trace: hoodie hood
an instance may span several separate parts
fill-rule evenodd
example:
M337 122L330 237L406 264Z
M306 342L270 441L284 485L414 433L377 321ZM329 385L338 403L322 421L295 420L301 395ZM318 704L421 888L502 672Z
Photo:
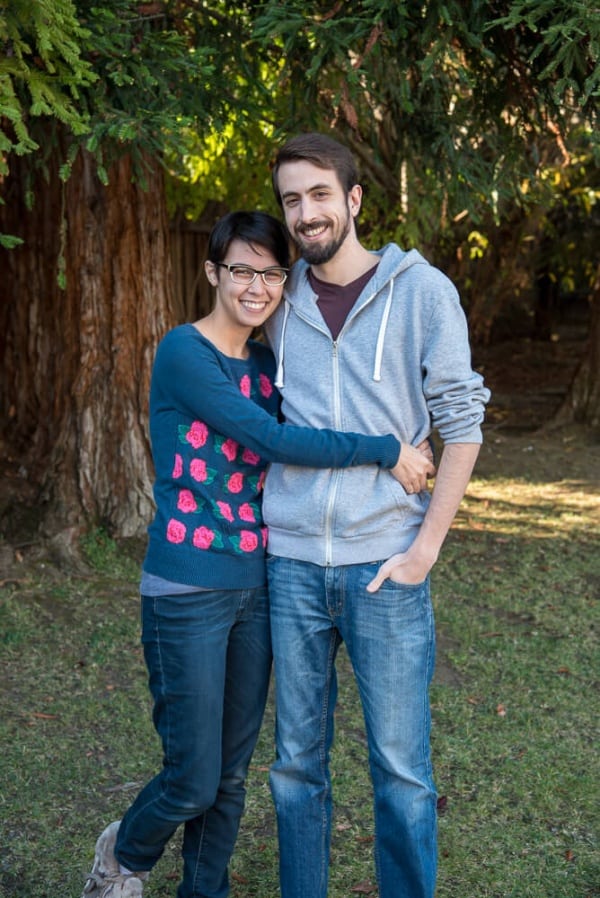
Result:
M416 264L430 265L417 250L403 251L395 244L389 244L379 250L372 252L374 264L379 260L377 269L364 291L363 297L356 306L361 307L367 296L374 295L381 291L389 283L390 279L395 278L404 271ZM284 301L297 308L304 308L308 298L307 293L312 297L313 305L316 298L308 283L308 276L309 264L303 259L299 259L293 266L285 285L284 294ZM316 320L320 317L317 309Z
M381 317L374 355L372 376L374 381L381 380L381 363L389 318L394 292L395 279L414 265L430 265L417 250L403 251L395 244L389 244L379 250L372 253L374 263L379 259L378 267L348 316L347 324L382 291L386 291L386 299ZM310 266L304 259L300 259L294 265L286 283L283 303L276 315L283 317L277 349L278 364L275 384L280 390L284 385L284 361L286 328L289 315L292 309L301 317L319 330L327 331L317 305L317 297L310 286L308 275Z

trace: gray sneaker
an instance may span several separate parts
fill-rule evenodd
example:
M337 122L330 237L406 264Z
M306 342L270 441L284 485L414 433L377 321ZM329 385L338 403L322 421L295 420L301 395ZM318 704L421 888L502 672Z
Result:
M87 876L82 898L142 898L143 892L143 882L148 878L148 873L139 873L124 875L120 873L119 864L114 855L114 848L121 821L114 821L102 833L96 843L94 864L91 873Z

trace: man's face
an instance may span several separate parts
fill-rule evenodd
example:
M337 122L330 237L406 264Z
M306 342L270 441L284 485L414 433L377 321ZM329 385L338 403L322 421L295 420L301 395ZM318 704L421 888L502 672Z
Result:
M347 195L334 170L320 168L306 161L283 163L278 172L278 183L287 227L303 258L311 265L322 265L328 262L336 255L353 228L353 219L360 207L361 189L357 184Z

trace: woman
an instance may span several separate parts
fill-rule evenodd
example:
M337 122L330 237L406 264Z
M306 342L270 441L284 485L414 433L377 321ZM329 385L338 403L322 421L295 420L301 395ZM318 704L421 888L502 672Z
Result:
M267 538L261 515L261 494L267 463L277 461L327 468L372 463L387 467L401 480L409 471L432 469L427 458L411 447L402 447L392 435L377 437L293 427L277 422L279 398L273 385L275 366L270 349L250 337L280 303L289 263L287 236L277 220L262 212L234 212L220 220L211 233L205 272L216 293L212 312L195 323L176 327L161 340L154 364L150 395L150 429L155 470L156 515L149 529L149 542L142 573L142 640L154 704L153 719L164 749L163 768L142 790L121 820L110 825L98 839L93 869L87 879L82 898L133 898L142 894L143 884L177 827L183 823L183 878L177 898L224 898L229 891L227 870L243 810L246 776L265 708L271 664L269 618L264 555Z

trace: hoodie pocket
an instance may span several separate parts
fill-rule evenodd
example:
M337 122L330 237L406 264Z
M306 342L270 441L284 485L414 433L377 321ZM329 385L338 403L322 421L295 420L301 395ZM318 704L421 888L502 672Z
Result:
M341 539L354 539L373 535L389 528L403 528L408 518L412 517L413 510L411 500L400 485L387 470L369 466L344 470L341 474L332 519L333 537Z
M295 466L272 464L268 471L263 502L263 518L268 527L279 530L294 532L300 535L312 535L324 533L325 527L328 496L334 472L329 469L318 470Z

